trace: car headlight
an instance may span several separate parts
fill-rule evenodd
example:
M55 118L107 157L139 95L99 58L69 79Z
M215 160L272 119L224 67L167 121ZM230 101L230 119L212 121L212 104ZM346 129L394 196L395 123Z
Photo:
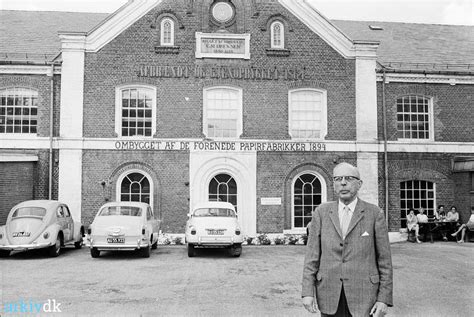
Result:
M190 232L192 235L196 235L196 230L194 226L190 226Z
M3 239L3 235L4 234L0 233L0 240Z
M44 232L43 237L44 239L48 239L50 235L49 232Z
M240 228L236 228L235 233L236 235L240 235L241 233L241 232Z

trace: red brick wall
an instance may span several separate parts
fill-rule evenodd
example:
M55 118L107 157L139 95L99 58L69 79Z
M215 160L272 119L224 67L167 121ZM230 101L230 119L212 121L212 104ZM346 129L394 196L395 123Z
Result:
M154 202L153 207L156 214L160 214L163 220L162 231L170 233L183 232L189 209L189 159L189 152L170 152L106 151L85 150L83 154L83 190L82 221L86 226L91 223L100 206L109 201L116 201L115 191L118 178L122 172L134 169L142 170L151 176L154 186ZM101 185L104 180L106 185Z
M23 201L33 199L34 197L34 186L35 162L1 162L0 167L0 225L4 225L9 212L13 206Z
M187 15L188 1L163 1L163 2L108 44L97 53L86 53L84 116L84 133L86 137L102 137L109 138L115 136L115 87L122 84L146 83L157 87L157 138L170 138L202 137L202 122L203 88L215 85L232 85L243 89L244 108L243 112L244 132L242 137L249 138L284 139L288 137L288 90L303 87L319 88L328 90L328 139L339 140L354 140L356 135L355 120L355 108L354 61L345 59L277 3L272 1L262 2L259 17L252 17L248 4L242 6L247 14L240 23L246 32L251 33L251 60L195 59L195 32L202 31L207 27L201 14L207 10L196 3L193 15ZM175 65L188 66L201 65L272 68L277 66L304 69L311 74L312 79L308 81L266 81L224 80L216 81L192 78L184 79L139 78L136 73L141 65ZM158 54L154 52L157 34L157 29L152 27L155 23L155 17L168 10L172 10L181 20L183 28L176 28L176 41L175 45L179 46L179 54ZM270 16L281 12L288 22L287 47L290 51L290 57L267 56L266 49L269 45L269 30L261 31Z
M397 118L396 99L401 96L409 94L421 95L429 98L433 98L435 141L446 142L474 142L474 134L473 130L474 114L473 107L474 85L468 85L428 84L390 83L385 85L385 90L387 113L387 134L389 140L397 140ZM379 138L383 140L383 124L382 117L383 113L382 102L382 84L378 82L378 111L379 125L378 123Z

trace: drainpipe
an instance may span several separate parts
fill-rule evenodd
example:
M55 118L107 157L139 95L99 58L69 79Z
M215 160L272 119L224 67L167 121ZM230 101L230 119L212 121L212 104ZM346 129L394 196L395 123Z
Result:
M385 218L388 227L388 219L389 211L388 213L389 203L389 192L388 185L389 187L388 176L388 166L387 133L387 109L386 104L385 95L386 75L385 68L382 64L383 77L382 86L382 96L383 118L383 130L384 152L384 171L385 193Z
M49 143L49 160L48 191L48 199L51 200L52 198L52 190L53 168L53 136L54 126L53 122L54 118L53 110L54 100L54 61L52 61L51 66L50 73L47 75L50 76L50 120Z

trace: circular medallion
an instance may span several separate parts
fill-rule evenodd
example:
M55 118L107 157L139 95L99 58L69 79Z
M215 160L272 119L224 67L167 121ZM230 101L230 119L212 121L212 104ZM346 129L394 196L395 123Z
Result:
M228 3L224 2L217 2L212 8L212 15L214 19L220 23L225 23L229 21L233 18L234 14L234 10L232 6Z

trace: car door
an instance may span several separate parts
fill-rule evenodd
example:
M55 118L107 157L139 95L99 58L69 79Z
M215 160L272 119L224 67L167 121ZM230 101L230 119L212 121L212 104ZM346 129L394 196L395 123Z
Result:
M63 205L62 207L64 215L65 225L63 232L64 236L65 242L71 241L73 238L74 229L73 227L74 225L72 217L70 212L67 206Z

